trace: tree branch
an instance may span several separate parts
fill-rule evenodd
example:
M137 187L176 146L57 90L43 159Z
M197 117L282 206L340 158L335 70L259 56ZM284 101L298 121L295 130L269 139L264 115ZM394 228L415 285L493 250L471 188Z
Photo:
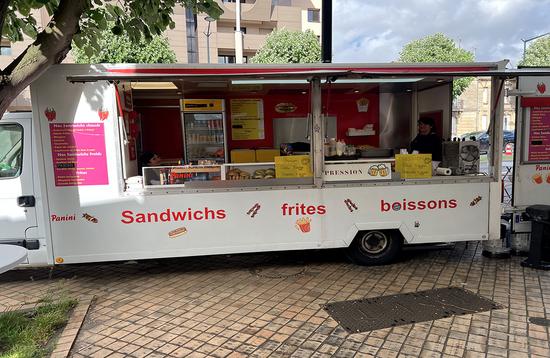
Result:
M65 58L71 47L72 38L79 29L79 21L85 11L92 7L90 0L61 0L59 5L50 22L31 45L7 66L3 72L3 83L0 84L0 115L2 115L16 96L49 68L51 65L59 63Z

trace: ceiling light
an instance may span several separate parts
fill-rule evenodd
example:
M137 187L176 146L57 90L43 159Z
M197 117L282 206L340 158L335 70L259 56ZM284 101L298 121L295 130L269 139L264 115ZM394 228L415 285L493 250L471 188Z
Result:
M261 84L306 84L309 82L305 79L301 80L292 80L276 79L268 80L262 79L258 79L260 80L232 80L231 83L233 85L240 85Z
M171 90L179 88L176 86L171 82L131 82L131 87L132 89L145 90L150 89L148 90L155 89L169 89Z

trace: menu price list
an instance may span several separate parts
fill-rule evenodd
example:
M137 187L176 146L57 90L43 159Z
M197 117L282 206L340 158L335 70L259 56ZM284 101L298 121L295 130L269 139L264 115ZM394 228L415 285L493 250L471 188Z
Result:
M57 186L105 185L108 184L107 162L105 150L105 136L103 123L50 123L50 133L55 184Z
M530 117L529 148L528 160L536 162L550 162L550 107L532 107Z

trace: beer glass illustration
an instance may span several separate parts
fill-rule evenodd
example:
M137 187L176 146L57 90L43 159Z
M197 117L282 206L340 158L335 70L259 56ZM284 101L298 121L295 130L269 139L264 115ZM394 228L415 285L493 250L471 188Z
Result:
M388 169L386 165L384 164L379 164L378 167L378 172L382 178L388 176Z
M369 166L368 172L370 176L377 176L379 171L379 170L378 166L374 165L373 164L370 168Z

